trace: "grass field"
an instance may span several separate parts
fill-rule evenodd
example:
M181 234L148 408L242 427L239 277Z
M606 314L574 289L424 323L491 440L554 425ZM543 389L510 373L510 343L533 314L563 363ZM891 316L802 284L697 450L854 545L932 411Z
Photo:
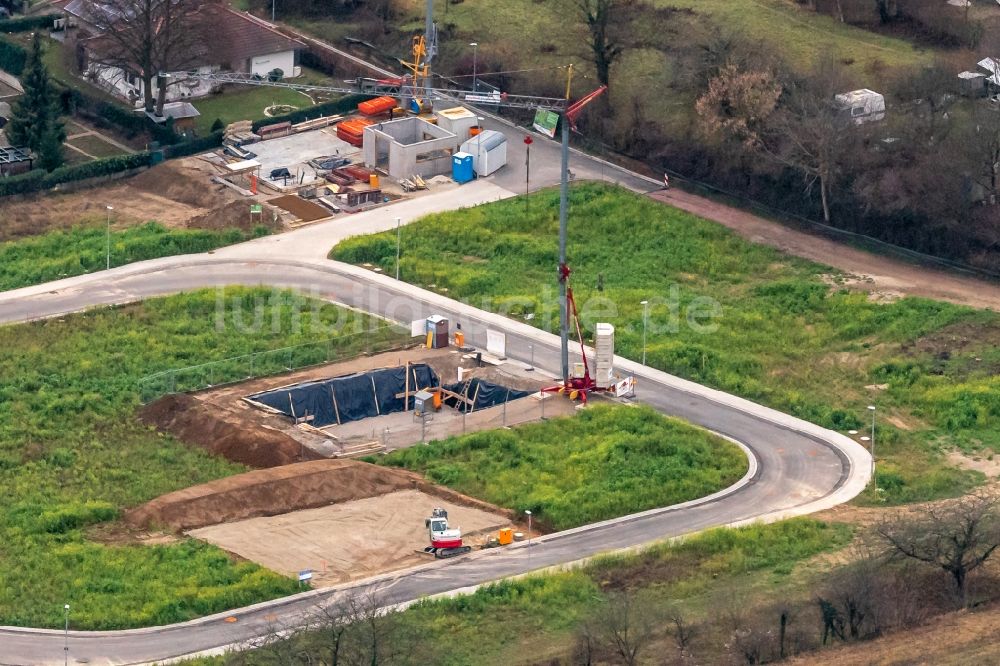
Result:
M433 442L428 446L397 450L378 462L421 472L437 483L516 511L531 509L542 526L558 530L702 497L735 483L747 471L747 458L737 446L677 419L666 418L651 409L602 405L592 407L575 416L506 430L487 431Z
M1000 316L914 297L881 304L842 286L844 278L833 269L790 257L768 247L750 244L718 225L609 186L581 185L572 190L569 256L573 284L589 336L595 320L615 323L617 352L637 360L642 353L642 300L651 300L647 357L651 365L767 404L838 431L867 429L866 404L879 406L879 481L886 501L905 502L959 494L982 479L981 475L948 467L942 454L951 449L1000 451L1000 382L997 378ZM402 229L402 277L411 282L448 289L448 295L500 310L517 318L533 312L531 323L555 332L559 320L552 268L557 262L557 191L532 195L529 215L520 199L437 215ZM396 248L394 232L348 239L331 252L334 259L393 268ZM721 314L707 329L689 324L688 314L711 307L713 298Z
M102 629L174 622L295 592L299 583L247 563L236 561L214 547L185 539L173 544L148 546L129 541L102 544L88 537L96 524L104 534L122 510L174 490L243 471L241 467L186 446L139 423L133 414L138 404L137 381L149 373L242 354L333 337L332 322L351 327L360 315L325 305L313 311L310 302L287 292L234 288L221 295L209 290L151 300L139 305L99 310L30 324L0 327L0 488L0 625L62 626L62 604L72 605L72 628ZM268 326L246 327L256 308Z
M39 236L0 243L0 290L8 290L104 269L107 264L107 237L105 224L82 226L67 230L51 231ZM191 229L169 229L155 222L120 230L113 230L111 234L110 257L112 267L143 260L174 255L205 252L223 246L247 240L255 236L237 229L214 231ZM261 226L254 235L266 235L269 230Z
M283 88L248 87L230 87L223 93L196 100L192 103L201 114L196 121L196 129L200 136L208 134L212 125L218 118L225 124L243 120L255 120L265 118L264 109L273 105L288 105L303 109L314 104L307 94Z

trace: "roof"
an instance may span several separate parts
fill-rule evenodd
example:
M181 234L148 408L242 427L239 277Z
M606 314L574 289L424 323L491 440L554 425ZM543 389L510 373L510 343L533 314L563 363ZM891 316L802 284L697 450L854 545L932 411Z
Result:
M986 76L986 75L980 72L963 71L958 74L958 78L963 79L967 79L982 78Z
M465 145L470 145L475 144L478 149L483 149L490 151L507 142L507 137L500 132L493 130L486 130L467 140Z
M991 74L996 75L1000 72L1000 61L991 57L986 57L977 63L978 66L986 70Z
M452 120L467 118L476 118L476 115L466 108L460 106L451 108L435 111L436 115L442 116Z
M4 164L17 163L32 160L29 149L25 148L10 147L12 148L0 148L0 164Z
M838 94L834 97L838 102L847 103L853 103L872 98L882 98L881 94L869 89L864 88L844 93Z
M220 66L224 69L243 70L245 62L254 57L270 55L305 48L305 44L279 32L275 26L244 12L239 12L226 5L215 3L205 3L198 9L194 26L205 30L207 34L197 41L196 45L185 54L182 61L169 65L174 71L209 66ZM65 11L79 15L83 21L87 12L94 11L92 0L70 0ZM97 53L108 50L114 47L107 38L101 35L85 40L87 48Z

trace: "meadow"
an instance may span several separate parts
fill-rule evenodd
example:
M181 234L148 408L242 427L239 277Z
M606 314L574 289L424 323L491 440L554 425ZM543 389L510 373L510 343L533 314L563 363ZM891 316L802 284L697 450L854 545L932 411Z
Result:
M519 512L529 508L542 528L560 530L702 497L735 483L747 471L747 458L736 445L677 419L665 417L649 407L595 405L577 415L505 430L486 431L435 441L426 446L397 450L377 462L417 471L437 483Z
M142 425L135 416L138 379L150 373L233 356L336 337L341 330L352 332L359 316L367 326L366 316L313 302L285 291L233 288L221 293L205 290L22 325L0 326L0 481L0 625L62 627L64 603L71 604L71 628L110 629L174 622L293 593L299 583L250 563L237 561L215 547L185 538L149 546L115 520L123 510L170 491L245 471L242 467L183 444ZM248 328L255 309L269 325ZM395 336L388 328L373 338ZM227 307L220 318L219 302Z
M38 236L0 243L0 290L9 290L101 270L107 266L109 254L108 237L105 224L80 226L69 229L52 231ZM112 230L110 237L110 263L112 267L160 257L203 252L268 234L269 230L262 225L249 233L236 228L220 231L196 229L170 229L154 221L121 230Z
M870 490L858 501L910 502L960 494L983 480L982 474L950 467L944 456L953 449L989 458L1000 446L999 316L920 298L880 299L850 287L847 277L828 267L787 256L776 250L742 240L726 228L611 186L584 183L571 190L569 257L574 288L588 339L597 320L615 324L617 353L636 360L642 358L643 300L650 300L646 354L649 365L769 405L835 430L865 433L870 426L866 406L874 403L879 411L877 442L880 494ZM404 280L474 302L555 332L559 319L554 268L557 264L558 192L547 191L532 195L527 210L521 198L432 216L403 228L401 269ZM333 258L354 263L371 263L394 271L396 237L394 232L346 239L330 252ZM717 309L721 317L688 317Z

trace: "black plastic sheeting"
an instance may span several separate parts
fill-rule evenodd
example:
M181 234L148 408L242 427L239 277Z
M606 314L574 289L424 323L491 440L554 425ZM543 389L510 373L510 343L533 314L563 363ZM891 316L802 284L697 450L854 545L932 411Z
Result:
M453 398L444 400L449 405L456 406L460 409L480 409L504 403L505 401L519 399L532 394L533 392L512 389L477 378L472 378L466 381L444 386L445 389L464 396L470 401L475 401L474 406L467 403L460 404Z
M294 419L312 416L307 422L316 427L349 422L404 410L404 398L395 396L406 391L406 367L397 367L352 374L319 381L305 383L250 395L249 399L268 406ZM425 364L409 364L409 388L411 395L421 388L440 386L440 380L432 368Z

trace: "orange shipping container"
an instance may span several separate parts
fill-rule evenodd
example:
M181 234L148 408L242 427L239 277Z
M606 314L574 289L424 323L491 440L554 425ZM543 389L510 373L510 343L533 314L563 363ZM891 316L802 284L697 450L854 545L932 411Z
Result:
M397 101L392 97L385 96L369 100L358 104L358 111L363 114L369 116L377 115L388 112L396 107Z

